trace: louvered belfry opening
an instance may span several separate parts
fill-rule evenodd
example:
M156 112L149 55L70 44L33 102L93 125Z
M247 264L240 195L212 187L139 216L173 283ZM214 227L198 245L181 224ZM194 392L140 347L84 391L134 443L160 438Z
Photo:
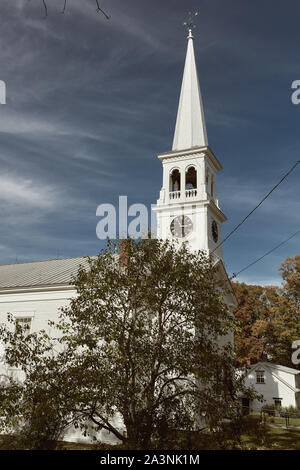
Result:
M173 191L180 191L181 189L181 177L180 173L178 169L174 169L176 170L173 170L170 176L170 186L171 186L170 190Z
M195 168L195 167L191 166L193 167L189 167L187 172L186 173L186 184L185 188L188 189L197 189L197 172Z

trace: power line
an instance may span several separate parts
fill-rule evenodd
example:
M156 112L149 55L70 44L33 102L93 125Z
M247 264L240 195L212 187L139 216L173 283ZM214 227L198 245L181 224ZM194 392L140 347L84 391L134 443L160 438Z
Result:
M237 273L233 273L232 279L237 277L240 274L264 258L273 252L293 238L298 234L300 233L300 230L299 230L296 232L291 236L287 239L282 242L272 249L256 260L248 265Z
M224 239L213 251L214 252L228 240L241 226L263 203L277 188L294 170L300 162L300 160L298 160L291 168L281 179L269 192L260 202L240 223L227 235Z

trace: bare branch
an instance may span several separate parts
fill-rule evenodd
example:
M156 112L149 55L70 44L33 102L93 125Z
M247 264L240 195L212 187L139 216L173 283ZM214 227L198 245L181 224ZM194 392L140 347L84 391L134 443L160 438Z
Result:
M67 4L67 0L64 0L64 4L62 12L64 14L65 13Z
M101 9L99 4L99 0L96 0L97 10L98 13L99 11L102 12L102 13L106 18L108 21L110 18L110 16L109 16Z
M46 0L42 0L43 2L43 3L45 10L45 17L47 17L48 16L48 12L47 7Z
M100 7L99 0L95 0L97 8L96 12L101 12L105 17L108 21L110 18L110 16ZM45 17L49 16L48 15L47 0L42 0L43 5L45 10ZM67 8L67 4L68 2L67 0L63 0L63 6L62 13L64 14Z

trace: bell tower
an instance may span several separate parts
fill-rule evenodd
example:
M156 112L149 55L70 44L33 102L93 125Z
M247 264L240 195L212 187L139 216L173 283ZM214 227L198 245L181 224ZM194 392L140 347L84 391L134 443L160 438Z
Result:
M189 31L187 39L187 51L182 84L172 151L157 155L163 166L163 182L160 196L154 209L157 214L157 234L159 239L174 238L181 242L187 241L192 250L205 250L209 253L213 252L217 259L222 259L222 249L219 245L221 241L222 223L226 221L226 217L221 211L217 197L217 173L223 168L209 146L207 136L203 106L198 77L194 51L194 37L192 31L193 23L188 23Z

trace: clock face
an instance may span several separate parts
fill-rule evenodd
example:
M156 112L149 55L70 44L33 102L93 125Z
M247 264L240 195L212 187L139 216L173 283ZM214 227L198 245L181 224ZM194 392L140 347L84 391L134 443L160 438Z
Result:
M188 216L185 216L181 215L183 216L178 216L172 220L170 227L171 232L173 236L179 238L183 238L190 234L192 232L193 228L193 224L191 220Z
M212 236L215 243L217 243L219 237L218 230L218 226L215 220L213 220L211 229L212 231Z

